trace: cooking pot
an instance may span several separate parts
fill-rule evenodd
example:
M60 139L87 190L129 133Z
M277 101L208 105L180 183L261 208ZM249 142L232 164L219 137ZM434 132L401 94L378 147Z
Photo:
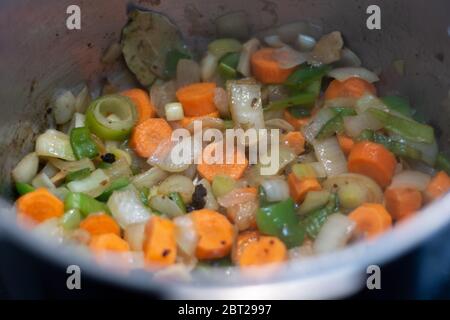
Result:
M422 243L450 223L450 194L431 204L414 217L372 242L361 242L337 252L290 264L285 270L263 279L255 277L235 277L233 272L218 270L207 277L187 282L162 283L152 279L146 272L119 273L105 269L74 253L40 241L15 225L11 208L13 199L10 172L15 163L33 148L35 136L53 123L49 102L56 88L71 88L84 82L92 84L100 82L104 71L100 58L111 43L119 40L121 29L127 21L126 10L129 1L119 0L47 0L38 2L30 0L3 0L0 4L0 109L0 166L2 205L0 217L0 238L25 252L25 257L37 257L52 269L64 270L69 265L79 265L84 275L105 281L117 287L173 298L204 298L213 299L266 298L271 299L294 298L334 298L350 295L366 284L366 268L371 264L382 265ZM350 0L246 0L207 0L138 0L139 6L164 13L178 26L189 44L196 49L201 49L206 40L214 36L214 19L228 12L244 10L252 30L256 31L276 25L306 19L321 23L326 33L337 30L342 32L349 47L357 53L369 69L381 71L380 92L389 94L394 93L408 97L416 108L436 127L441 148L450 152L450 107L448 100L450 85L450 2L446 0L425 1L415 0L380 1ZM42 271L26 260L16 263L17 251L3 250L0 262L2 270L14 268L17 278L29 282L30 288ZM68 6L76 4L81 8L81 30L68 30L66 24ZM366 24L369 15L366 11L369 5L378 5L381 10L381 29L369 30ZM404 72L395 72L399 65L404 66Z

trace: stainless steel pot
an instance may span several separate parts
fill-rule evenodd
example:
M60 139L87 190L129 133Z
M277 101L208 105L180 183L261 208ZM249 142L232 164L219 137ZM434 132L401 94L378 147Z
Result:
M450 2L443 0L428 1L412 0L383 1L347 0L338 1L324 0L287 0L279 1L257 0L238 1L192 0L181 1L169 0L139 1L139 5L167 14L180 27L190 44L199 48L214 32L213 19L229 11L246 10L252 30L259 30L277 24L306 19L321 21L326 31L341 30L351 48L358 53L368 67L377 70L384 70L380 87L384 93L400 93L410 98L416 108L420 111L438 128L441 147L449 152L450 130L450 105L442 103L448 97L450 86ZM7 204L11 205L12 191L10 183L10 170L17 160L32 148L35 136L52 123L48 112L49 102L55 88L71 87L85 81L92 83L100 81L104 71L99 59L106 48L120 37L120 31L126 21L126 1L122 0L49 0L36 2L31 0L5 0L0 3L0 95L1 99L0 142L1 194ZM107 271L92 263L65 250L51 248L15 226L5 203L0 216L0 235L46 260L48 264L62 267L77 263L85 273L126 288L157 291L165 297L180 298L333 298L351 294L365 284L365 271L368 265L386 263L424 241L450 223L450 194L425 209L413 219L402 224L374 242L358 244L335 253L292 264L276 276L263 280L240 278L233 275L226 276L220 271L206 280L197 278L194 284L184 283L162 284L152 280L145 274L122 275ZM71 4L80 5L82 17L82 29L70 31L65 27L66 9ZM366 26L366 9L372 3L381 7L382 30L368 30ZM401 76L391 70L394 60L403 60L406 72ZM5 262L6 257L0 257L0 264Z

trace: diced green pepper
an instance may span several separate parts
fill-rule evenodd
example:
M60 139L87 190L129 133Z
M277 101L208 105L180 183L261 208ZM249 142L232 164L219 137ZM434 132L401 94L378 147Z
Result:
M381 98L381 99L386 106L391 110L399 113L407 117L411 118L414 114L414 113L409 103L405 98L397 96L388 96Z
M91 137L91 134L88 128L84 127L80 127L78 128L73 128L70 133L70 141L72 148L74 154L77 160L84 159L82 158L87 158L91 159L96 157L99 153L97 147L97 146Z
M304 229L299 226L299 219L295 211L295 203L290 197L289 199L264 207L260 208L257 213L256 218L258 228L261 233L278 237L290 248L300 245L304 239Z
M84 168L73 172L68 173L65 179L65 183L69 183L69 182L83 179L87 177L91 174L92 170L88 168Z
M168 52L166 56L165 67L165 73L168 78L173 78L176 74L177 67L178 63L181 59L192 59L191 55L189 53L181 51L177 49L173 49Z
M16 182L15 185L16 189L19 194L19 195L23 195L27 193L35 191L35 188L31 185L26 183Z
M76 193L70 192L66 197L64 202L65 210L67 211L71 209L76 209L80 210L81 214L85 217L91 213L102 212L109 213L109 210L106 204L99 201L85 194L81 193Z
M236 79L238 76L238 72L236 69L238 65L240 57L240 53L238 52L227 53L219 62L218 69L218 71L222 78L227 79L225 80Z
M435 166L436 168L444 171L448 174L450 174L450 158L444 154L443 153L439 153L438 157L437 157Z
M338 211L339 209L339 203L338 198L335 194L331 194L330 199L327 204L327 205L321 208L315 210L305 216L300 222L300 226L304 229L306 233L310 238L315 239L317 236L321 228L325 222L329 215Z
M295 71L290 75L285 83L286 86L292 89L297 90L303 89L313 82L320 79L331 70L331 67L327 65L318 66L314 66L303 64L300 68Z
M119 179L113 180L106 190L99 196L96 199L100 201L105 202L107 201L114 191L121 189L129 185L130 181L127 177L120 177Z
M271 101L265 111L269 110L273 111L274 110L280 110L291 107L297 106L301 106L306 107L311 104L316 100L316 96L312 93L304 92L306 93L300 93L288 98L278 100L274 101Z
M178 192L170 192L168 196L171 200L175 202L178 207L185 213L186 213L186 207L184 202L181 196Z
M335 116L324 125L319 132L316 137L318 139L325 139L334 135L334 134L343 132L344 130L343 120L342 116L338 114L338 115Z
M65 230L72 230L77 229L82 219L82 215L78 209L71 209L67 211L66 211L62 217L60 219L60 223Z
M383 124L385 129L391 132L399 135L408 140L417 142L430 143L434 143L434 129L430 126L419 123L412 120L405 119L381 110L373 108L369 108L368 111L377 119Z
M295 118L302 118L309 117L311 114L311 109L310 107L294 106L296 107L291 107L287 108L288 112Z

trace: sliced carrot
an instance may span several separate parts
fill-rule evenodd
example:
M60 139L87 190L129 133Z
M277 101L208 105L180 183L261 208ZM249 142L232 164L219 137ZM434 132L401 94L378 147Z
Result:
M293 72L294 68L286 69L282 69L277 61L273 57L275 49L271 48L264 48L255 52L251 57L251 63L252 73L255 78L259 81L266 84L279 84L284 83L292 72Z
M147 224L145 231L145 236L143 250L144 248L144 259L153 266L160 267L174 264L177 256L177 249L175 233L175 225L171 220L162 218L154 215Z
M281 263L287 259L287 249L282 241L275 237L262 236L257 239L248 243L243 249L239 257L238 264L241 267L259 266L267 264L276 263Z
M98 235L111 233L120 236L120 227L112 217L104 213L99 214L94 214L89 216L80 223L80 229L86 230L92 237Z
M149 158L154 153L161 142L162 141L170 138L172 133L172 129L166 120L158 118L149 118L135 127L130 138L130 145L138 155L145 158Z
M350 153L348 159L348 171L368 176L374 180L382 187L387 187L390 183L394 174L397 162L395 156L387 149L382 145L367 141L356 143Z
M285 110L284 113L284 119L293 126L295 130L299 130L310 121L311 117L308 117L296 118L287 110Z
M217 111L216 104L215 106L214 100L216 85L215 83L196 83L180 88L176 93L177 98L182 105L184 111L184 115L190 117L201 116L209 114Z
M317 191L321 190L321 186L316 178L311 178L299 179L294 173L290 173L288 177L288 183L290 191L291 196L296 203L300 203L305 199L306 195L309 191Z
M385 204L386 208L395 220L401 220L406 218L412 215L421 208L422 204L422 196L421 192L415 189L409 188L388 188L384 194Z
M305 149L304 150L305 143L305 139L303 135L300 131L293 131L286 134L282 137L282 142L287 146L294 151L295 154L299 155L303 153Z
M442 196L450 190L450 178L446 172L442 171L441 171L435 176L434 176L428 185L425 191L425 195L427 202L432 201Z
M16 203L16 207L20 218L27 218L39 223L51 218L58 217L62 216L64 212L64 203L58 198L52 194L45 188L40 188L24 195L19 198Z
M255 231L244 231L239 234L236 238L232 254L232 258L233 262L237 264L239 260L243 250L245 249L247 245L253 241L258 240L260 236L259 232Z
M127 242L121 238L116 234L112 233L108 233L104 234L97 235L92 237L89 245L90 249L95 252L102 252L106 251L117 252L125 252L131 250Z
M232 163L227 163L227 157L225 149L223 153L222 159L217 158L217 162L210 158L212 153L216 147L216 145L210 144L204 150L202 156L201 162L197 166L197 170L201 176L211 182L216 175L226 175L236 180L240 179L248 166L248 161L243 153L242 155L238 148L234 148L235 150L232 160ZM207 163L211 161L211 164Z
M353 147L355 143L353 139L347 136L342 134L338 134L337 137L339 144L341 148L345 155L348 155Z
M201 210L193 211L191 214L195 228L198 234L199 238L196 250L196 257L199 259L213 259L225 257L230 253L232 247L234 235L234 230L232 225L225 216L217 212L207 209L203 209Z
M329 85L325 92L325 100L329 100L337 98L346 98L344 97L357 98L361 97L365 94L368 93L376 95L376 89L374 85L361 78L353 77L341 82L337 80L333 80Z
M392 218L391 216L382 205L378 204L370 203L365 203L354 210L350 213L348 217L356 223L357 230L365 235L370 238L375 237L385 232L391 227L392 223Z
M218 112L212 112L212 113L205 115L201 116L189 117L185 117L181 120L177 121L177 122L181 127L186 128L193 122L197 120L201 120L205 118L220 118L220 116Z
M156 108L151 102L149 94L145 91L141 89L131 89L121 93L121 95L128 97L132 100L136 107L138 115L138 124L141 123L149 118L155 117L156 113Z

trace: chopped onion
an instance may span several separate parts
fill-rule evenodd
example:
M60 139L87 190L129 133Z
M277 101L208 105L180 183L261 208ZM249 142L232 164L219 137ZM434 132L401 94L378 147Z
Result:
M238 65L237 70L238 71L246 77L250 77L251 75L250 59L253 53L257 51L259 49L260 45L260 41L256 38L252 38L243 45Z
M76 160L70 143L70 138L65 134L56 130L52 129L48 129L47 131L39 136L36 141L35 151L38 156L51 157L58 158L70 161Z
M246 80L239 81L227 81L227 90L233 122L244 129L244 130L250 128L261 129L265 128L263 111L261 99L261 86L258 84L254 84Z
M352 51L348 48L343 48L341 52L341 58L336 64L337 66L344 67L360 67L362 64L362 62L358 56Z
M157 167L152 167L152 168L145 172L140 174L133 177L132 182L134 186L140 189L141 188L145 187L150 188L166 178L169 174Z
M268 201L271 202L275 202L282 201L288 198L289 198L289 187L287 183L284 179L278 178L271 178L273 179L268 179L262 182L261 186L262 186L265 192Z
M296 44L297 48L302 52L309 52L314 48L316 44L316 40L312 37L307 35L302 34L298 34Z
M264 37L264 42L269 46L273 48L280 48L286 46L286 44L285 43L281 41L280 37L277 35L271 35Z
M176 75L176 79L177 87L180 88L187 85L200 82L201 76L201 72L199 64L195 61L190 59L180 59L177 65Z
M54 102L53 112L56 124L62 124L67 123L71 119L73 114L75 111L75 107L76 99L72 92L68 90L65 90L58 94L55 99Z
M296 40L299 34L304 34L315 38L319 38L322 34L322 27L319 25L311 22L305 21L299 21L291 23L285 24L277 28L277 33L284 43L293 44Z
M50 189L49 190L50 192L61 200L64 201L66 197L70 192L66 187L62 186L59 186L61 187Z
M330 196L330 192L325 190L320 190L322 191L308 191L304 200L300 206L298 212L298 214L303 215L308 213L316 209L320 208L324 206L329 202Z
M64 230L60 224L58 218L51 218L37 225L32 231L39 239L43 239L45 241L50 241L54 244L62 244L64 240Z
M80 92L78 94L75 101L75 111L78 113L85 113L88 107L91 102L92 98L90 94L89 90L87 86L84 86Z
M355 222L351 220L346 216L340 213L336 213L329 216L324 224L321 229L313 245L314 253L327 253L335 251L340 248L344 247L347 242L350 238L355 228Z
M184 111L182 106L181 103L177 102L173 102L165 105L165 115L167 120L169 121L173 121L182 120L184 117Z
M273 59L278 62L278 65L283 69L290 69L297 66L302 64L308 60L310 54L299 52L288 46L284 46L274 50L273 55Z
M310 143L313 143L316 137L319 133L325 124L333 118L335 117L335 113L330 109L326 108L327 109L321 109L311 120L311 121L302 128L302 131L304 135L306 140Z
M247 189L243 188L236 188L231 191L225 195L218 198L218 203L222 206L226 208L230 208L230 207L248 202L253 201L257 199L257 195L255 193L247 191Z
M228 38L244 39L248 38L249 30L248 21L248 17L244 11L238 11L236 12L229 13L220 17L216 19L215 24L216 22L217 36L225 38L230 37Z
M158 194L153 196L149 199L149 204L151 208L160 212L172 218L184 215L185 213L178 205L177 203L168 197L169 196L163 195Z
M108 186L110 181L109 177L105 173L102 169L97 169L84 179L72 181L67 184L68 189L73 192L84 193L91 196L95 198L104 192Z
M84 127L85 127L85 115L77 112L73 115L71 122L70 122L66 132L68 133L66 134L70 134L71 130L75 128Z
M397 138L396 139L401 141L407 143L407 145L421 152L421 160L430 166L434 166L438 155L439 149L439 148L437 143L435 139L432 143L422 143L418 142L410 141L405 142L405 139L403 138L392 136L393 139Z
M410 188L415 189L420 191L424 191L428 185L431 179L429 175L418 171L406 170L401 172L394 176L391 184L389 188Z
M189 257L194 257L199 237L194 225L193 221L190 215L184 215L182 216L176 217L173 221L175 225L175 235L178 248L186 255Z
M328 176L335 176L347 172L347 162L344 154L338 143L337 138L334 136L329 138L321 140L316 140L313 145L317 159L321 162L326 171Z
M49 161L52 165L62 171L72 172L81 170L87 168L91 170L95 170L95 166L91 160L87 158L82 159L78 161L64 161L59 159L53 158L52 157Z
M207 52L207 53L200 63L201 71L201 77L204 82L209 81L212 79L215 73L218 64L218 60L219 60L215 55L209 52Z
M192 180L185 176L181 175L171 175L160 184L157 191L164 195L168 195L173 192L177 192L182 196L184 203L191 203L192 199L192 195L195 189Z
M338 68L331 70L328 74L329 77L334 78L340 81L344 81L350 78L354 78L355 77L363 79L370 83L373 83L379 81L379 77L376 74L369 70L361 67L344 67L342 68Z
M204 207L208 209L217 211L219 209L219 205L212 191L212 189L211 185L208 180L204 179L203 179L199 181L199 184L204 185L202 186L206 189L207 193L204 199L205 199L205 205Z
M357 99L356 98L348 97L341 97L343 98L338 98L327 100L326 100L324 104L324 108L344 107L348 107L349 108L354 107L357 101Z
M344 126L346 134L354 138L358 137L361 132L366 129L374 130L375 131L383 128L383 124L370 114L368 112L364 112L355 116L344 117Z
M165 116L165 112L164 108L166 104L172 102L177 101L176 94L176 86L174 81L170 81L160 84L157 83L153 84L150 90L150 95L152 103L155 106L158 116L162 118Z
M265 121L265 125L267 129L280 129L284 131L285 132L290 132L295 130L295 128L288 122L286 120L277 118L278 119L273 119L267 120Z
M232 206L227 209L227 213L239 231L243 231L248 229L255 225L256 219L256 214L259 206L257 200L252 200L254 201L250 201Z
M52 181L51 180L45 173L41 172L31 181L32 186L36 188L41 188L41 187L49 189L54 189L56 188Z
M124 177L128 178L131 177L132 173L130 166L127 159L124 157L117 159L109 168L104 169L104 173L109 177L111 181L116 179L119 178Z
M175 142L168 139L161 141L159 145L153 154L148 160L148 163L153 166L157 166L161 169L165 171L173 173L177 173L181 172L185 170L192 164L192 160L199 155L195 155L196 149L192 150L192 138L184 138L179 142ZM176 157L172 156L172 152L178 144L188 144L187 148L182 147L182 150L190 150L194 155L190 154L189 159L180 159L183 160L188 160L180 163L174 161Z
M150 212L147 207L143 205L135 189L129 187L125 189L118 191L114 191L107 203L107 205L111 212L114 218L122 228L126 228L128 225L147 222L151 216Z
M343 187L350 185L354 185L363 190L365 195L364 202L377 203L382 203L383 199L383 192L379 185L373 180L367 176L353 173L347 173L328 178L323 183L323 189L335 192L334 191L339 190Z
M124 238L128 243L130 246L131 250L136 251L142 251L143 249L143 245L145 236L145 232L146 222L142 222L144 223L139 223L127 225L124 230Z
M219 87L218 86L215 90L214 97L214 103L216 106L219 112L221 117L226 118L230 116L230 112L228 100L227 93L223 88Z
M204 116L205 117L200 117L197 119L193 121L188 125L187 124L186 129L192 133L194 133L194 131L196 123L201 122L202 129L204 130L210 128L221 130L225 129L225 127L224 120L220 118Z
M39 159L36 153L33 152L26 155L16 166L12 171L12 176L15 182L30 183L33 178L37 173L39 164Z
M358 113L359 114L363 113L369 109L369 108L373 108L381 110L386 112L390 112L390 111L386 105L382 102L382 100L375 96L370 94L366 94L360 98L356 101L355 108Z

